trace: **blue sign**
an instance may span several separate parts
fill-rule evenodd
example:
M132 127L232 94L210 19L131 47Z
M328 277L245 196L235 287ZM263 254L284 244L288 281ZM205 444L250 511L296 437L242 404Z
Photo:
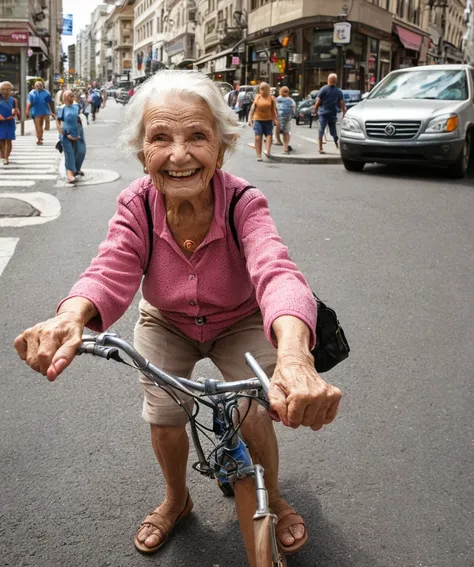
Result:
M62 35L73 35L73 15L71 14L65 14L63 18L63 22Z

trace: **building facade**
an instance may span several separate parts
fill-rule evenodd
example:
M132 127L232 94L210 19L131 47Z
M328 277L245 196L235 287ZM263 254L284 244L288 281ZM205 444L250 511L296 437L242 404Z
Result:
M118 81L122 76L126 75L129 81L132 69L133 49L133 30L134 8L135 0L126 0L122 5L114 7L113 11L109 14L105 24L105 30L104 44L105 42L106 73L107 81L113 83Z
M22 50L26 57L26 75L42 77L48 88L53 91L62 68L60 35L62 31L62 0L0 0L0 76L5 80L9 80L19 92L21 85L21 56Z
M68 46L68 51L67 56L68 54L67 65L67 75L71 84L75 80L77 76L76 63L76 44L72 44Z
M91 68L90 79L95 80L102 83L107 80L106 65L106 54L105 56L106 47L104 39L106 34L105 25L106 20L111 7L105 4L101 4L96 7L92 13L90 26L91 46Z

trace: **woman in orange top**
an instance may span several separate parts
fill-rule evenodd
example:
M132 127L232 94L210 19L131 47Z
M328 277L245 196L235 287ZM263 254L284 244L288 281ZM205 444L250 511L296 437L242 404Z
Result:
M250 111L249 122L249 126L253 126L255 134L255 147L257 155L257 161L262 161L262 137L266 135L266 148L265 155L270 156L272 141L273 127L278 124L276 100L270 94L270 87L268 83L262 82L259 87L259 93L255 98Z

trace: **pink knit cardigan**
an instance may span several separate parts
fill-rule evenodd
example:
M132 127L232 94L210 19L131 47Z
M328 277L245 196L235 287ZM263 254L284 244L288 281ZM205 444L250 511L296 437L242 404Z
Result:
M66 299L77 296L87 298L96 306L99 316L88 322L88 327L102 333L122 316L131 303L142 282L142 296L186 335L201 342L212 340L228 327L260 309L263 315L265 335L273 344L272 323L278 316L291 315L303 320L311 331L311 349L315 343L316 305L306 280L289 257L287 247L283 245L269 212L267 200L258 189L250 189L244 194L236 207L234 217L241 250L237 248L229 226L229 205L235 190L243 188L248 182L217 169L213 178L214 200L214 217L206 238L189 259L183 254L168 229L163 196L155 188L149 176L136 180L119 195L117 211L110 221L108 234L88 269L82 274ZM154 236L152 254L148 268L149 248L148 225L144 201L149 200L153 218Z

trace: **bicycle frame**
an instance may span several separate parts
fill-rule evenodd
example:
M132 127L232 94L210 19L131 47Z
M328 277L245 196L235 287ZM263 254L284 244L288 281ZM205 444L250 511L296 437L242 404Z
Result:
M223 485L232 485L239 480L250 476L255 477L257 505L257 509L254 520L256 526L262 520L268 520L265 529L269 531L269 540L271 560L267 567L284 567L278 548L275 531L276 517L269 508L268 495L264 481L264 468L258 464L253 464L245 444L239 433L241 423L236 427L234 423L234 414L239 412L238 404L239 392L250 392L247 396L268 408L268 399L269 379L250 353L246 353L245 357L248 364L255 373L256 378L235 382L225 383L210 379L199 378L197 382L174 376L153 365L116 334L103 333L95 336L85 336L77 354L89 354L131 365L120 357L119 351L123 351L133 361L133 366L155 383L158 387L180 391L192 397L197 405L202 404L210 408L213 413L213 429L218 445L206 459L194 417L189 412L192 440L199 460L192 467L202 474L211 478L217 478ZM263 390L264 396L259 395Z

